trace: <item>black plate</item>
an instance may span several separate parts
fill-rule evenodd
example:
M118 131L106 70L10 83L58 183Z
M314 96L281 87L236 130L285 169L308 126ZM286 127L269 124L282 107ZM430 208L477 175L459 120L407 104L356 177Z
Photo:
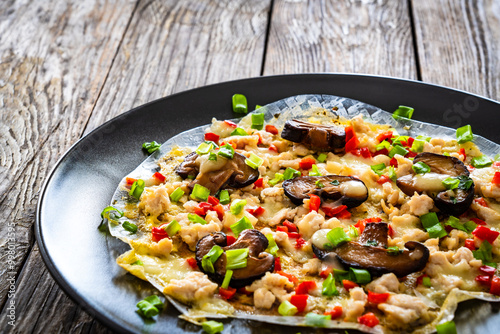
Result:
M247 95L249 106L262 105L290 96L302 94L328 94L353 98L392 112L401 104L415 107L414 119L454 127L470 123L474 132L496 142L500 142L500 103L461 91L414 81L374 76L342 74L305 74L254 78L223 83L191 90L157 100L129 111L102 125L73 145L59 161L49 176L42 191L37 211L36 236L44 260L55 279L70 296L90 313L113 329L121 331L159 333L169 333L199 331L198 327L177 318L178 313L171 307L155 321L146 322L134 311L137 301L152 293L150 285L124 272L116 263L116 257L129 247L113 237L107 237L97 231L101 210L108 205L115 189L122 177L137 167L147 157L141 150L141 144L146 141L164 142L174 135L191 128L209 123L213 117L220 119L234 118L231 108L231 97L235 92ZM491 308L499 308L487 303L469 302L460 307L459 320L463 329L469 332L485 333L500 325L500 315L491 315ZM226 330L240 333L259 332L285 332L285 328L252 322L233 320L226 323ZM477 321L467 321L471 316Z

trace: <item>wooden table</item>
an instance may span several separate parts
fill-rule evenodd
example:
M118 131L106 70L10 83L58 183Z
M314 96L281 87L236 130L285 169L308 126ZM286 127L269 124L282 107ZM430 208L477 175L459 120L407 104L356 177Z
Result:
M0 3L0 180L0 308L0 332L30 333L109 332L105 327L86 313L62 292L45 267L33 236L35 209L43 180L58 158L78 139L105 121L136 106L179 91L227 80L265 75L313 72L351 72L376 74L421 80L464 90L500 100L500 1L490 0L256 0L171 0L45 1L11 0ZM15 327L9 326L8 309L15 300ZM15 298L7 297L14 278L17 286ZM15 250L8 252L13 234L9 227L14 228Z

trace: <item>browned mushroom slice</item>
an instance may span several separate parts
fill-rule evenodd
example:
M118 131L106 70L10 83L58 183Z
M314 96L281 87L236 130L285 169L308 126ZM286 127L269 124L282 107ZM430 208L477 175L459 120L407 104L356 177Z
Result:
M305 176L283 181L284 192L294 204L299 205L303 204L303 199L309 198L309 194L315 194L319 196L324 200L340 201L341 204L350 208L358 206L368 199L368 190L363 181L350 176L328 175L326 176Z
M386 223L367 223L364 229L362 234L358 238L357 242L361 244L368 244L372 243L379 247L387 248L388 244L387 240L388 238L388 227Z
M310 123L298 120L290 120L285 123L281 136L283 138L297 143L301 143L310 148L322 151L342 152L345 147L345 139L346 137L344 128L339 126L330 126Z
M417 155L413 161L413 165L421 161L430 167L430 172L425 174L412 174L403 176L397 179L397 185L406 195L411 196L416 192L420 194L424 193L433 198L436 206L444 213L457 216L465 212L472 203L474 194L474 185L471 179L469 179L469 171L462 161L454 157L441 155L433 153L425 152ZM447 190L441 182L450 177L456 177L470 180L467 186L463 182L458 188L451 190Z
M217 161L208 160L208 155L200 156L194 152L186 156L185 160L176 168L175 172L183 178L192 177L196 177L189 186L193 188L195 184L199 184L209 189L212 196L222 188L226 186L234 188L241 188L253 183L259 178L259 174L258 170L252 168L245 163L246 156L236 152L231 160L218 156Z
M231 287L237 288L246 286L250 284L255 280L261 277L267 272L272 272L274 269L274 257L265 251L268 246L268 240L260 231L253 229L249 229L243 231L232 245L227 246L227 238L225 234L221 232L208 235L199 240L196 249L196 259L200 270L207 274L212 279L220 284L224 279L226 271L226 254L222 254L214 264L214 273L207 272L203 269L202 262L203 257L216 245L220 246L225 251L232 249L250 248L246 268L234 269L230 284Z

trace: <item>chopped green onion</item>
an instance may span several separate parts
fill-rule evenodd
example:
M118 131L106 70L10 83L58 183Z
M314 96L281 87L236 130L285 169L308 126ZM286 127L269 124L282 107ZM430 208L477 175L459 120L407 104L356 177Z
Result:
M177 187L170 195L170 197L171 201L176 202L178 202L180 199L185 193L180 187Z
M338 180L332 180L334 181L330 182L330 184L337 186L341 184L340 183Z
M351 239L353 239L359 236L359 234L358 230L354 225L350 225L349 228L349 229L348 233Z
M464 175L461 175L456 178L460 180L459 186L458 184L458 189L467 190L469 190L472 185L474 184L472 179L468 176Z
M446 156L451 156L449 152L443 152L443 155Z
M231 203L230 207L230 211L233 215L237 215L241 213L244 207L247 203L247 201L243 199L236 199Z
M394 182L398 181L397 180L397 175L395 171L395 168L393 166L389 166L388 169L388 171L387 176Z
M188 216L188 220L194 223L198 223L204 225L208 223L203 219L203 218L196 214L189 213Z
M401 251L398 246L391 246L387 248L387 253L390 255L396 256L402 253L402 249Z
M260 130L263 129L264 121L264 113L253 113L251 116L252 124L251 128L254 129Z
M129 195L139 200L141 195L144 190L145 184L144 180L140 179L139 179L133 183L129 192Z
M196 153L201 156L202 155L204 155L210 153L210 151L214 149L215 147L213 143L214 142L204 142L200 144L196 150Z
M359 284L366 284L370 282L371 280L371 276L369 272L367 270L363 269L356 269L351 267L350 269L350 273L353 278L354 278L354 282L358 283Z
M211 152L210 151L208 160L211 161L217 161L217 154L213 152Z
M429 235L430 238L439 238L443 237L447 235L446 231L440 223L436 213L434 212L430 212L419 217L423 226L427 231Z
M271 235L270 233L265 235L268 241L268 247L266 250L266 251L274 256L276 256L279 249L274 239L272 233Z
M470 125L466 125L462 127L461 127L456 130L456 134L457 142L460 144L474 140L473 139L473 135L472 130Z
M320 327L326 327L329 321L331 321L331 315L322 315L314 313L310 313L306 314L305 319L305 324L309 326Z
M338 269L333 269L334 279L335 277L336 281L342 282L342 280L351 280L350 274L349 271Z
M199 184L195 184L190 197L193 199L203 201L207 201L210 194L210 190L207 188Z
M486 265L492 261L492 245L486 240L484 240L481 244L479 248L476 250L472 251L474 258L479 259L477 260L482 260L483 264ZM496 264L493 264L492 267L496 267Z
M429 142L431 142L429 141L433 138L429 136L419 135L414 139L419 140L423 140Z
M454 322L455 321L450 321L437 325L436 324L436 328L437 334L457 334L456 326Z
M230 198L228 190L222 190L219 195L220 204L226 205L224 204L229 204L230 200Z
M260 105L256 105L255 108L255 110L262 108L262 106Z
M157 295L152 295L147 297L143 300L148 302L159 310L161 310L164 308L164 304L161 300Z
M323 153L322 153L318 155L317 160L322 163L326 161L327 157L327 154Z
M341 244L345 242L351 241L351 240L342 227L338 227L331 230L327 233L327 238L331 243L334 247L336 247Z
M283 174L279 173L275 173L275 177L271 180L268 181L268 184L272 185L270 186L274 186L278 183L282 181L283 181Z
M245 215L244 217L239 220L235 223L230 226L230 228L235 235L237 238L243 230L249 229L253 229L253 226L250 221Z
M453 228L464 231L464 232L468 232L466 227L462 223L461 224L459 219L453 216L450 216L446 222L445 225L450 226Z
M159 149L161 145L155 141L151 141L153 142L146 142L142 144L142 148L148 152L150 154L151 154Z
M372 165L371 167L372 171L376 173L378 175L382 175L383 171L386 167L387 166L383 163L379 163L381 164Z
M475 168L482 168L487 167L493 164L493 161L485 155L483 155L481 156L472 158L471 163Z
M232 131L230 135L233 136L247 136L248 134L245 130L239 127L238 127L233 131Z
M245 95L239 94L234 94L232 97L232 107L234 112L237 113L241 113L246 114L248 111L247 99L246 99Z
M302 174L298 171L290 167L287 167L283 175L283 177L285 180L292 179L301 175Z
M170 237L174 236L181 228L180 224L174 219L173 221L163 228L167 233L169 236Z
M477 229L477 224L472 221L467 221L464 225L468 232L471 232L475 230L476 227Z
M318 168L316 164L313 164L311 168L311 172L310 170L308 176L321 176L321 173Z
M278 311L280 315L285 316L291 316L295 315L298 311L297 307L288 301L287 302L286 300L282 302L278 308Z
M253 153L251 153L249 158L247 158L245 159L245 163L249 166L254 169L256 169L261 166L264 160L255 154Z
M140 260L138 260L134 262L133 261L132 265L143 265L143 262Z
M423 162L419 161L419 162L413 164L412 167L413 171L418 174L424 174L428 173L431 170L429 166Z
M409 119L411 119L414 111L414 108L409 107L400 105L393 113L393 118L398 119L399 117L403 117Z
M226 253L226 269L232 269L230 270L245 268L247 265L247 260L249 252L249 248L244 248L240 249L235 249L227 250Z
M444 185L446 189L451 190L457 188L460 183L460 181L458 178L454 178L450 177L445 179L442 181L443 187Z
M222 332L224 328L223 323L212 320L208 321L204 321L202 324L202 327L205 332L209 334L214 334Z
M411 147L411 151L416 152L423 152L424 148L425 140L415 139Z
M403 146L402 141L407 142L409 138L409 136L396 136L398 137L393 137L392 143L393 147L394 145L398 145Z
M203 256L202 261L202 266L204 270L214 274L215 271L213 265L217 260L224 252L220 246L216 245L214 245L207 254Z
M315 183L315 185L318 189L319 187L320 189L325 187L323 183L319 180L318 179Z
M187 176L187 178L192 180L195 179L195 176L190 174L190 175Z
M226 145L221 146L218 153L217 153L218 155L228 159L232 159L234 155L235 152L233 147L229 144L224 144Z
M221 286L223 289L227 289L229 286L229 284L233 274L233 271L231 270L226 270L226 273L223 281Z
M138 229L137 225L134 224L129 222L130 221L126 221L122 223L122 227L126 230L134 234L136 233Z
M334 295L338 297L339 293L335 285L335 279L331 272L323 283L322 286L322 295L328 296L329 297L334 296Z
M138 307L138 313L147 318L150 318L159 314L159 310L163 309L164 305L162 301L160 300L158 296L154 295L152 295L138 302L136 306Z
M499 153L495 155L494 158L495 161L500 161L500 153Z
M405 156L409 151L402 147L403 146L395 145L389 152L389 157L393 158L396 154L398 154L402 156Z
M389 149L390 147L390 143L386 140L382 141L381 143L377 144L376 149L378 151L384 149Z
M124 213L121 211L117 209L112 206L107 206L101 213L101 217L104 221L104 219L113 220L115 221L120 218L124 216Z
M431 286L431 281L430 277L426 276L424 276L422 280L422 284L426 287L430 288Z

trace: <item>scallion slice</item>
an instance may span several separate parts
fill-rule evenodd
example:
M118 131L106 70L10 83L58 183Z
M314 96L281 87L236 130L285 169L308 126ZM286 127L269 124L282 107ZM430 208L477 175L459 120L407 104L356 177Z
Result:
M133 183L129 192L129 194L130 196L135 198L135 199L139 200L141 195L144 190L145 184L144 180L140 179L138 179Z
M464 232L468 232L464 224L460 223L460 220L457 218L451 215L445 223L445 225L451 226L453 228L464 231Z
M202 266L204 270L214 274L215 271L213 265L217 260L224 252L220 246L216 245L211 248L211 249L207 254L203 256L202 261Z
M440 223L436 213L434 212L430 212L419 217L423 226L427 231L429 235L430 238L440 238L446 236L447 234L446 230L443 227L441 223Z
M356 269L351 267L350 269L350 273L356 283L361 284L366 284L370 282L371 280L371 276L369 272L367 270L363 269Z
M383 163L379 163L381 164L372 165L371 167L372 171L376 173L378 176L382 175L383 171L386 167L387 166Z
M397 146L393 146L393 147L389 152L389 157L393 158L396 154L398 154L402 156L405 156L409 151L402 147L403 146L395 145Z
M172 202L178 202L180 199L185 193L180 187L178 187L170 194L170 198Z
M275 173L275 177L271 180L268 181L268 184L272 186L274 186L278 183L282 181L283 181L283 174L279 173Z
M143 262L140 260L138 260L134 262L133 261L132 265L143 265Z
M411 119L414 111L414 108L409 107L400 105L393 113L393 118L398 119L399 117L403 117L409 119Z
M196 214L189 213L188 216L188 220L194 223L198 223L204 225L208 223L203 219L203 218Z
M418 162L413 164L412 167L413 171L418 174L425 174L431 171L430 167L428 165L421 161Z
M239 127L238 127L233 131L232 131L230 135L233 136L247 136L248 134L245 130Z
M322 295L328 296L329 297L333 296L337 296L340 294L339 293L335 285L335 279L332 273L330 273L323 283L322 286Z
M268 247L266 250L266 251L274 256L276 256L279 249L274 239L272 233L271 235L270 233L265 235L268 241Z
M390 143L387 141L385 140L376 145L376 150L378 151L384 149L389 149L390 147Z
M489 166L493 164L493 162L490 158L485 155L483 155L481 156L472 158L471 163L475 168L484 168Z
M257 104L255 107L255 110L262 108L262 106Z
M429 141L433 138L429 136L419 135L414 139L419 140L423 140L429 142L431 142Z
M156 151L160 149L161 145L155 141L151 141L153 142L146 142L142 144L142 148L148 152L150 154L151 154Z
M171 237L178 233L182 227L180 225L175 219L163 228L167 234Z
M229 144L225 144L219 148L219 152L217 153L218 155L228 159L232 159L233 157L235 152L233 147Z
M422 283L425 287L426 287L430 288L431 286L431 281L430 277L426 276L424 278L423 276Z
M411 147L411 151L416 152L423 152L424 148L425 140L415 139Z
M351 280L351 278L349 272L349 271L338 269L333 269L334 279L335 277L336 281L342 282L342 280Z
M136 304L136 305L138 309L137 312L143 316L147 318L151 318L159 314L159 310L150 303L144 300L140 301Z
M450 190L454 189L458 187L460 183L460 180L457 178L450 177L445 179L442 181L443 187L444 185L446 189Z
M479 248L476 250L472 251L474 258L479 259L477 260L482 260L483 264L483 265L487 265L492 262L492 245L486 240L484 240L481 244ZM495 263L494 263L490 265L493 267L497 267Z
M341 244L345 242L351 241L351 240L342 227L338 227L331 230L327 233L327 238L333 246L334 247L336 247Z
M222 190L219 195L220 204L224 204L223 205L231 203L230 202L230 198L228 190Z
M317 160L322 163L326 161L327 157L327 154L323 153L322 153L318 155Z
M436 324L436 328L437 334L457 334L456 326L454 322L455 321L450 321L437 325Z
M396 256L402 253L402 249L401 251L398 246L391 246L387 248L387 253L390 255Z
M254 169L256 169L262 165L263 161L264 160L252 152L250 155L250 157L245 159L245 163L249 166Z
M249 248L244 248L240 249L235 249L227 250L226 253L226 269L232 269L230 270L245 268L247 265L247 260L249 252Z
M237 238L243 230L249 229L253 229L253 226L250 221L245 215L244 217L239 220L235 223L230 226L230 228L235 235Z
M298 171L290 167L287 167L283 175L284 180L287 180L292 179L301 175L302 174Z
M248 106L246 96L241 94L234 94L232 97L232 107L234 112L237 113L241 113L246 114L248 111Z
M164 308L164 304L159 297L160 296L154 295L152 295L147 297L143 300L148 302L159 310L161 310Z
M244 207L247 203L247 201L243 199L236 199L231 203L230 207L230 211L233 215L237 215L241 213Z
M322 315L314 313L310 313L306 314L305 319L305 324L309 326L320 327L325 327L327 326L329 321L331 321L331 315Z
M210 190L207 188L199 184L195 184L195 185L190 196L193 199L203 201L207 201L210 194Z
M456 130L456 134L457 142L460 144L474 140L473 139L473 135L472 130L470 125L466 125L462 127L461 127Z
M202 155L204 155L210 153L210 151L214 149L215 147L213 143L214 142L204 142L200 144L196 150L196 153L201 156Z
M209 155L208 160L211 161L217 161L217 154L213 152L210 152Z
M202 327L204 331L208 334L214 334L222 332L224 328L223 323L212 320L208 321L206 321L202 322Z
M136 233L138 229L137 225L134 224L129 222L130 221L126 221L122 223L122 227L129 232L132 232L130 233L134 234Z
M315 183L315 185L318 189L319 187L320 189L325 187L323 183L319 180L318 179Z
M357 228L353 225L351 225L350 224L348 233L351 239L353 239L359 236L359 232Z
M280 315L285 316L291 316L295 315L298 311L297 307L288 301L287 302L286 300L282 302L278 308L278 311Z
M252 124L251 128L254 129L261 130L263 129L264 121L264 113L254 113L252 114L251 115Z
M472 221L468 221L465 223L464 224L465 227L469 233L475 230L475 227L476 229L478 225Z
M397 180L397 175L395 171L395 168L392 166L390 166L386 169L388 170L387 175L393 182L396 182Z
M409 136L395 136L397 137L393 137L392 141L392 145L398 145L403 146L402 142L407 142L409 138Z
M112 206L107 206L101 213L101 217L104 221L104 219L113 220L115 221L120 218L124 216L124 213L121 211L117 209Z
M226 270L226 273L223 281L221 285L221 286L223 289L227 289L229 286L229 284L233 274L233 271L231 270Z
M321 173L318 168L316 164L313 164L311 168L311 172L310 170L308 176L321 176Z

